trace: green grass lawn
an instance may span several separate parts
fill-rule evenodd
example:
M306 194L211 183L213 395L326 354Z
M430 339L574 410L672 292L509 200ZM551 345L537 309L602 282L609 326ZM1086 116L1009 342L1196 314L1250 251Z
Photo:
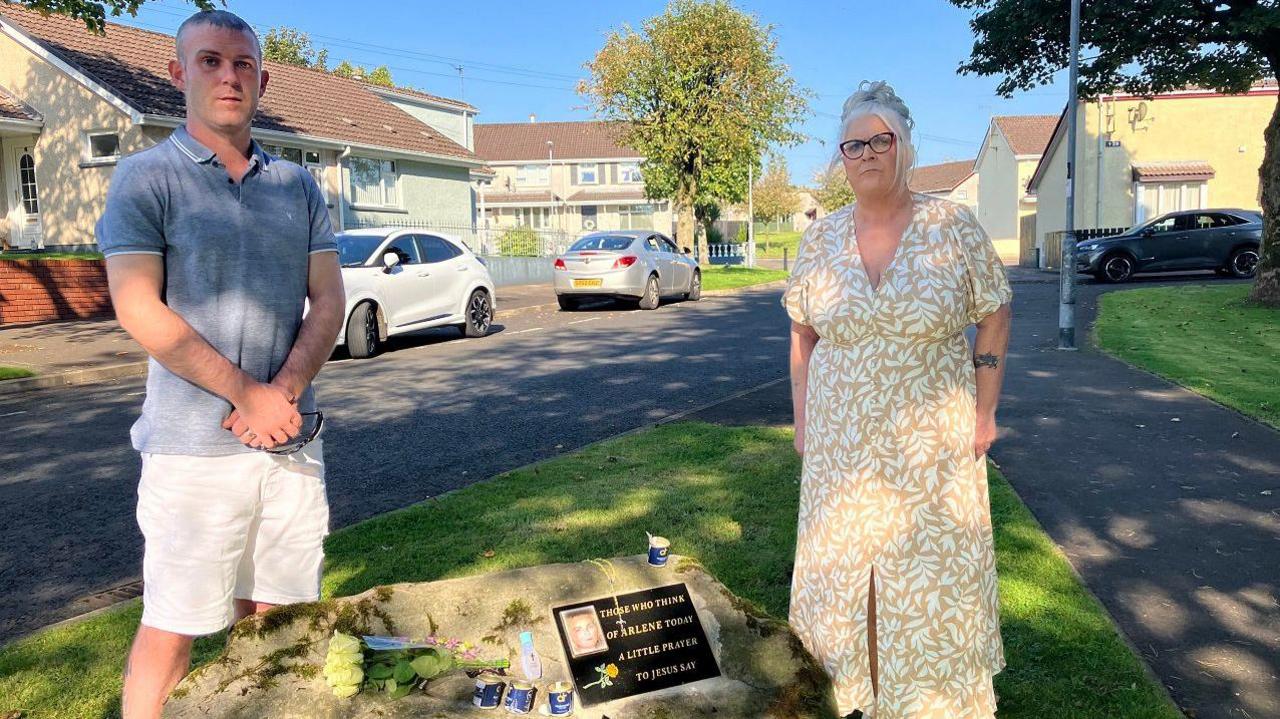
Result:
M67 260L71 259L90 260L102 260L104 255L98 252L75 253L57 252L0 252L0 260L28 261L33 260Z
M768 233L757 231L755 238L758 258L781 259L785 248L789 260L795 260L798 246L802 233L798 231L768 232Z
M28 377L34 376L34 372L24 368L13 367L9 366L0 366L0 381L4 380Z
M646 530L670 537L675 552L696 557L733 591L779 617L786 617L797 520L799 462L788 429L730 428L682 422L612 441L337 531L326 542L325 596L350 595L383 583L436 580L552 562L566 562L643 553ZM1178 719L1181 715L1150 682L1101 609L1076 580L1068 565L1002 477L993 469L990 475L1007 669L996 677L1003 719L1077 719L1081 717L1123 717L1127 719ZM0 650L0 712L22 710L29 719L56 717L92 719L115 716L121 662L141 611L137 601L83 622L41 633ZM196 660L207 661L218 652L221 636L199 641Z
M1280 428L1280 373L1277 369L1277 359L1280 355L1280 311L1245 303L1250 285L1236 285L1163 287L1106 293L1102 297L1095 331L1098 344L1107 352L1271 425Z
M721 290L739 288L786 279L789 275L788 271L735 266L712 266L703 269L703 290Z

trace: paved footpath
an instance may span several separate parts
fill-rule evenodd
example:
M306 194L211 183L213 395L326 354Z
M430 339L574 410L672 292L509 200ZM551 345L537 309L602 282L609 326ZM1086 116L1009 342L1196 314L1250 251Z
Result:
M1057 351L1057 276L1015 270L1014 328L1000 412L1001 435L991 454L1025 502L1189 716L1205 719L1280 718L1280 433L1191 392L1114 359L1091 347L1089 335L1098 295L1113 289L1083 284L1078 295L1079 352ZM791 425L789 384L781 382L690 417L719 423ZM1130 284L1123 287L1216 282L1202 275Z

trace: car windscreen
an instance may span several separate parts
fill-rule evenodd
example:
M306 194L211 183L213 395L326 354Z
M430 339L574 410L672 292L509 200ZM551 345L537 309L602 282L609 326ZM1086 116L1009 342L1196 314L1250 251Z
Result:
M336 238L340 255L340 262L343 267L353 267L363 265L369 257L386 238L382 236L368 235L338 234Z
M626 250L633 242L635 238L618 236L593 236L581 239L570 247L570 252L597 250L616 251Z

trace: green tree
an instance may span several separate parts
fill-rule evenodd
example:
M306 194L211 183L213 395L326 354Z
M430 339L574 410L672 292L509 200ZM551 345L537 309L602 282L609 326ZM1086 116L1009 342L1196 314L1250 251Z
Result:
M824 211L828 213L852 203L855 197L842 166L837 165L824 170L820 170L816 172L813 179L814 187L812 191L815 198Z
M364 76L365 72L362 68L352 65L349 61L343 60L338 66L333 69L333 74L347 78L354 78L357 74Z
M1119 89L1132 94L1147 95L1197 86L1227 93L1242 93L1264 77L1280 77L1280 4L1272 0L1092 0L1082 3L1080 35L1082 50L1079 92L1085 100ZM962 73L1003 76L996 91L1005 96L1049 82L1069 61L1069 4L1063 0L949 0L953 5L976 12L970 24L977 38L971 56L959 66ZM1251 298L1268 306L1280 308L1280 100L1264 133L1265 149L1260 174L1264 220L1261 258Z
M749 169L769 145L791 145L804 139L792 127L807 111L807 93L799 89L777 54L777 44L772 28L733 7L728 0L672 0L663 13L645 21L638 33L627 25L609 34L601 50L587 66L591 76L578 89L590 99L599 118L626 122L622 140L644 157L643 172L647 197L671 199L678 214L677 235L684 246L697 236L696 208L718 198L737 203L745 194ZM707 262L706 236L697 239L700 260Z
M125 13L136 17L137 11L148 0L19 0L19 4L46 14L62 14L83 21L88 29L98 34L104 33L107 13L116 18ZM225 0L216 3L212 0L192 0L192 4L199 10L213 10L219 5L225 5Z
M753 195L753 220L778 220L789 217L800 209L801 203L799 194L791 184L788 170L785 161L776 157L770 164L766 172L755 184Z
M365 74L366 81L372 84L387 87L395 87L389 68L384 64Z
M305 67L326 70L327 59L328 55L327 50L318 50L314 48L308 34L293 28L283 26L269 29L262 38L263 59Z

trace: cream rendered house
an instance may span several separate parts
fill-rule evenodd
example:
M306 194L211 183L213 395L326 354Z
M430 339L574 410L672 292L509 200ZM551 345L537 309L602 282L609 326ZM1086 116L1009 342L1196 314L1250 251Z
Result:
M640 165L643 158L620 142L618 126L604 122L537 122L533 117L529 123L476 124L475 129L475 152L494 173L491 183L479 185L480 226L497 229L524 227L569 238L595 230L652 229L671 235L674 227L670 201L646 199Z
M979 203L979 177L975 170L975 161L971 159L916 167L913 172L909 184L912 191L952 201L976 210Z
M107 22L105 36L88 32L81 21L58 15L43 16L13 3L0 2L0 218L0 235L9 246L20 249L94 250L94 225L101 214L113 169L120 158L163 141L186 117L183 96L169 81L167 66L175 51L172 36ZM270 152L307 168L325 191L334 228L403 223L470 229L474 215L471 179L484 165L462 141L453 139L357 82L311 69L266 62L272 78L254 121L253 136ZM449 109L461 118L464 133L474 109L454 101ZM435 98L434 105L451 105L444 98ZM425 103L422 97L403 101Z
M1278 85L1271 80L1237 96L1194 89L1147 98L1118 94L1079 104L1074 218L1076 228L1127 228L1170 211L1216 207L1260 210L1260 168L1264 151L1264 131L1277 104ZM1054 247L1046 247L1046 236L1065 228L1066 130L1065 111L1053 134L1047 150L1029 185L1038 197L1035 238L1031 248L1041 249L1041 267Z
M1019 254L1019 237L1024 218L1035 214L1037 199L1027 192L1027 184L1037 165L1052 134L1057 117L1052 115L1031 115L1027 116L997 116L992 119L975 163L975 170L979 176L978 201L978 219L993 241L1001 257L1007 262L1016 261Z

